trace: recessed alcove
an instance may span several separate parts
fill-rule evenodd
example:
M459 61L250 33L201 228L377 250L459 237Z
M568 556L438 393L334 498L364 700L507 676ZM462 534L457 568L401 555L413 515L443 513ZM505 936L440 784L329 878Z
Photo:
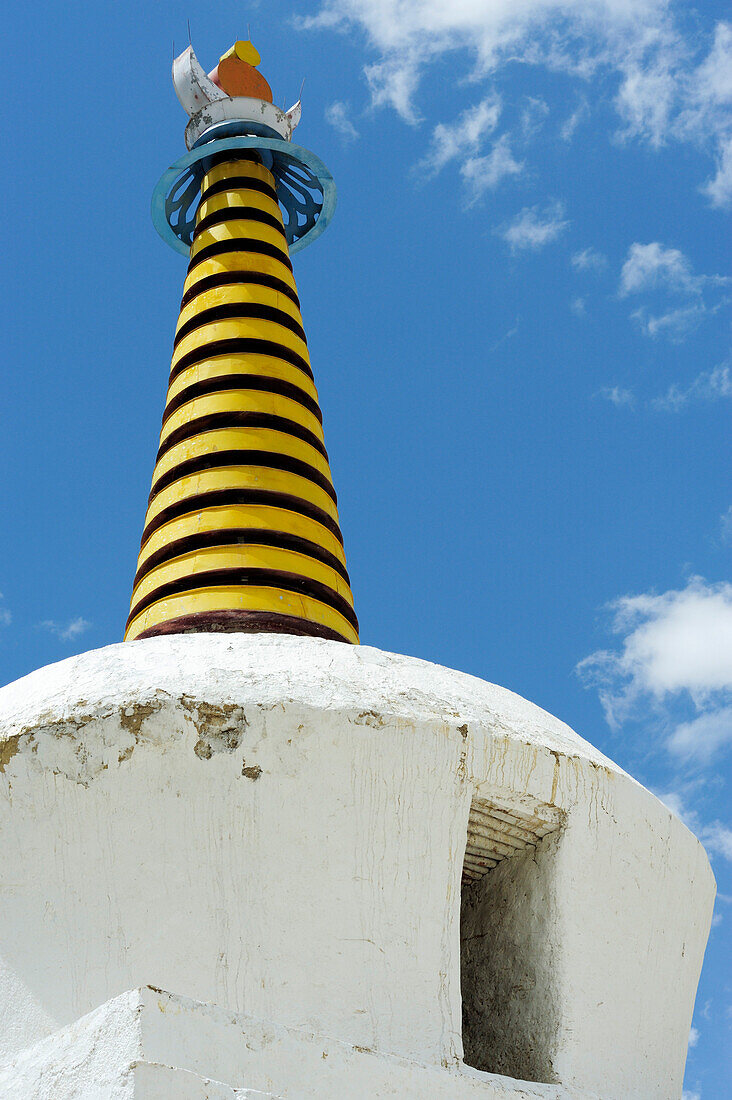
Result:
M471 807L464 864L461 909L461 974L464 1062L473 1068L517 1079L548 1083L556 1080L552 1062L558 1028L558 997L555 985L556 954L559 949L554 886L554 864L561 833L561 818L551 806L509 807L493 800L475 800Z

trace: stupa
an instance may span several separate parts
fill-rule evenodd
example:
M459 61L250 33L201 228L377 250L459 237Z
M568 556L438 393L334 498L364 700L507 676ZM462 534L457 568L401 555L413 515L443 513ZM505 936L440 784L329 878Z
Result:
M164 174L153 196L153 219L164 239L190 259L125 641L38 670L0 691L0 1096L14 1100L242 1100L247 1097L454 1100L665 1100L679 1098L693 1003L711 918L715 884L702 845L662 803L562 722L505 689L420 660L361 646L291 257L323 232L336 204L333 180L320 159L291 141L301 108L277 109L251 43L237 42L208 76L189 47L173 64L175 89L189 116L186 154Z

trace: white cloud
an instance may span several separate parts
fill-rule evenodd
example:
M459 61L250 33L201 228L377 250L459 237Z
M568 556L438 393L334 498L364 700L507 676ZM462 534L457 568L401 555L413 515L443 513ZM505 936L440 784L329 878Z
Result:
M651 314L644 304L630 315L650 338L662 335L672 339L680 339L699 325L706 315L716 313L726 300L718 295L716 301L710 302L704 292L724 287L731 282L728 276L694 274L688 258L678 249L665 247L658 242L643 244L635 242L630 247L620 275L619 291L620 297L643 294L655 294L657 300L665 298L663 312ZM685 299L680 306L665 308L669 295Z
M694 576L683 590L672 590L659 595L653 593L621 597L613 603L613 631L624 636L622 652L609 655L613 671L624 678L629 678L635 690L649 692L659 698L683 690L701 698L719 689L732 688L732 583L709 584Z
M484 156L468 158L461 168L461 174L469 189L469 204L471 205L478 201L487 190L494 189L504 178L520 174L524 168L523 162L516 161L511 151L507 135L503 135L494 145L490 153Z
M575 315L579 317L586 315L586 304L585 299L579 296L575 296L570 302L570 308Z
M688 1046L691 1048L696 1047L698 1043L700 1035L699 1031L696 1027L692 1026L690 1030L688 1042Z
M604 254L590 247L573 254L571 258L571 265L578 271L583 271L600 272L607 266L607 259Z
M532 137L542 126L550 110L548 104L540 97L527 96L520 114L520 124L522 133L525 139Z
M643 140L657 148L670 140L691 142L718 158L718 173L704 188L711 202L717 206L729 201L732 170L730 151L729 81L732 29L727 22L717 22L709 47L699 34L685 36L679 24L685 13L668 0L526 0L461 0L448 6L443 0L322 0L316 15L295 20L300 27L339 30L355 29L365 34L367 48L376 58L364 67L374 106L392 106L407 122L416 120L415 101L423 74L447 55L467 62L465 88L488 77L496 78L501 68L515 62L561 72L588 83L595 77L602 95L609 77L617 86L616 107L624 127L622 137ZM560 134L568 141L585 115L581 104L563 125Z
M92 624L80 616L70 620L65 625L52 620L44 620L39 625L43 628L56 636L63 641L69 641L76 638L88 630Z
M694 719L677 726L668 740L668 746L673 753L683 758L694 758L706 763L713 758L719 750L732 742L732 705L705 713Z
M728 544L732 544L732 504L720 518L721 538L723 543Z
M714 177L705 183L701 189L710 199L713 206L720 207L728 207L732 202L732 135L720 142L716 173Z
M692 1092L685 1089L682 1094L682 1100L702 1100L701 1093L696 1091Z
M12 622L12 613L5 607L0 605L0 627L7 626ZM3 594L0 592L0 601L4 600Z
M684 589L622 597L610 605L614 614L611 629L622 638L620 649L597 651L579 663L577 671L587 684L596 687L609 724L616 727L638 710L652 708L661 713L666 728L674 727L666 743L673 754L704 765L732 739L732 583L709 584L694 576ZM671 704L685 701L691 704L697 716L686 722L674 721Z
M617 407L634 407L635 403L635 396L632 391L616 386L612 387L606 387L601 390L599 395Z
M327 106L325 110L325 116L326 120L340 135L346 141L354 141L360 136L351 119L351 111L350 107L346 102L336 101Z
M723 364L710 371L700 373L687 388L683 388L676 384L672 384L664 395L654 399L651 403L654 408L663 411L679 412L691 402L708 402L732 397L732 379L729 365ZM732 530L732 519L729 524Z
M560 131L560 136L562 140L568 143L572 140L577 129L589 116L590 112L588 103L586 99L582 99L577 107L561 126Z
M669 310L660 314L651 314L644 306L631 313L631 319L637 323L644 334L652 338L663 335L672 341L680 341L701 323L708 311L701 301L688 306Z
M476 105L467 109L451 124L440 123L433 130L431 146L425 157L417 166L434 175L451 161L467 154L475 154L481 149L484 139L496 128L501 112L501 99L495 95L489 95Z
M514 253L523 250L537 250L557 239L570 223L564 219L564 206L559 202L553 202L542 211L536 206L523 208L513 220L498 231Z
M716 134L716 152L717 168L716 175L701 188L715 207L727 207L732 201L732 122L729 117L732 104L732 24L720 21L715 28L714 42L708 56L689 78L689 104L681 114L680 125L689 132L711 132Z
M706 827L702 830L701 838L706 848L710 851L720 855L727 860L732 861L732 830L721 823L717 821Z
M631 245L621 271L619 292L622 297L660 288L676 293L698 294L700 290L698 279L694 277L688 260L679 249L665 248L657 241L645 245L636 242Z

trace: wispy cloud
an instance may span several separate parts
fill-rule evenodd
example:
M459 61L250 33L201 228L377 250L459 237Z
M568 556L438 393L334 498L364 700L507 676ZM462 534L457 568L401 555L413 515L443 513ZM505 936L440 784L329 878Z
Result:
M519 331L520 319L517 315L514 325L501 336L490 349L491 353L495 352L503 345L515 336Z
M575 253L571 256L571 263L575 270L582 272L588 271L595 273L601 272L607 265L607 259L604 254L590 247Z
M514 253L527 250L537 250L554 241L562 234L570 223L564 217L564 205L559 202L552 202L542 210L537 206L523 208L515 217L498 231Z
M364 31L368 48L378 56L363 67L374 106L392 106L408 123L418 118L417 95L424 74L447 56L468 59L463 87L469 88L482 79L497 79L502 69L517 61L582 80L585 89L596 79L598 87L605 86L609 75L619 84L615 103L622 139L643 141L657 149L671 141L690 143L717 158L716 174L702 186L711 204L720 206L732 202L732 154L729 111L732 28L726 21L717 22L711 41L685 35L679 25L684 12L675 12L666 0L600 0L592 5L583 0L525 0L520 5L501 0L465 0L447 7L442 0L402 0L397 5L367 0L322 0L315 15L295 19L300 28ZM584 117L582 103L562 125L562 138L568 141Z
M608 401L616 407L624 407L631 408L635 407L636 399L632 391L618 386L612 387L605 387L599 391L599 396Z
M599 650L580 662L576 669L586 684L597 689L608 723L615 729L641 708L654 708L662 716L668 750L674 755L704 765L732 740L732 583L710 584L694 576L683 589L621 597L611 605L611 631L621 639L619 648ZM670 705L686 700L695 714L689 721L679 721Z
M583 98L577 107L567 119L563 123L560 128L560 136L562 140L568 143L573 139L575 132L580 125L589 118L590 111L587 100Z
M676 726L668 740L669 749L681 758L695 758L705 763L712 759L719 750L732 742L732 705L707 712L692 720Z
M50 620L44 620L38 625L43 629L53 634L63 641L71 641L83 634L91 627L92 623L79 616L70 620L65 624Z
M721 541L727 545L732 545L732 504L720 518L720 529Z
M623 297L661 288L672 293L691 295L699 295L707 281L727 281L715 277L699 276L693 275L689 260L679 249L666 248L658 242L643 244L636 242L631 245L621 271L619 293Z
M7 626L12 622L12 615L9 609L4 606L4 597L2 593L0 593L0 627Z
M500 117L502 106L500 97L494 94L490 94L477 104L465 110L457 119L450 123L440 123L434 127L429 151L416 167L434 176L453 160L475 155L480 151L485 140L495 129Z
M680 339L699 325L707 314L715 313L726 301L718 293L713 301L709 292L725 287L732 281L727 276L695 274L687 257L678 249L665 247L659 242L644 244L635 242L630 247L620 273L619 294L621 298L640 295L652 295L657 305L662 303L661 311L652 313L647 305L643 305L631 313L632 319L636 321L645 335L652 337L665 336L671 339ZM671 298L682 299L681 305L668 305Z
M732 861L732 830L720 822L716 821L702 828L700 838L708 850L720 855L727 860Z
M677 384L672 384L665 394L652 400L651 404L656 409L662 411L679 412L691 403L706 402L732 398L732 378L730 374L730 365L723 364L710 371L702 372L685 388Z
M341 101L335 101L325 108L325 120L336 130L344 141L349 142L358 139L359 135L352 121L350 105Z
M726 208L732 204L732 135L720 142L717 160L717 167L716 174L702 186L701 190L708 196L713 206Z
M469 205L472 205L480 199L486 191L494 189L504 178L520 174L524 168L524 163L516 160L511 151L508 136L504 134L495 144L489 154L478 157L471 157L466 160L461 169L461 174L469 188Z

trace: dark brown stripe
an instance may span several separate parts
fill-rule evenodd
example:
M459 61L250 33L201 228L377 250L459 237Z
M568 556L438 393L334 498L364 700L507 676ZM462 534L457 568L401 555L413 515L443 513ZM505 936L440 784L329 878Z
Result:
M171 484L183 477L211 469L226 467L260 466L297 474L323 489L337 505L336 493L328 478L310 464L291 456L269 451L237 449L235 450L212 451L183 461L160 476L153 484L148 501L149 505L157 494Z
M148 557L138 569L133 582L133 589L153 569L177 557L206 548L242 545L265 546L298 552L334 569L350 586L350 578L342 562L328 551L314 542L286 532L253 528L222 528L210 531L199 531L170 542Z
M208 431L223 430L239 427L268 429L281 432L299 439L311 445L328 461L328 456L324 445L318 437L308 429L294 421L273 414L258 412L229 411L222 413L215 413L196 418L182 425L169 435L160 445L156 458L156 462L174 446L183 441Z
M251 253L268 256L280 262L292 272L292 264L288 255L269 243L249 238L242 238L213 243L201 249L191 260L187 270L189 274L197 265L205 260L224 254L235 252Z
M291 331L306 343L306 338L304 330L298 321L282 310L259 303L226 303L201 310L192 317L179 328L174 340L175 349L181 340L191 332L207 324L234 319L255 319L273 322Z
M268 274L241 270L243 271L223 271L207 276L193 284L183 296L180 306L181 310L198 295L208 290L231 284L253 284L265 286L288 297L299 310L300 303L298 296L292 288L282 280Z
M282 235L286 248L287 242L282 222L274 215L255 207L243 206L229 206L220 210L214 211L197 221L193 237L194 242L202 232L216 225L227 224L231 221L254 221L271 227Z
M163 599L182 594L198 589L207 589L219 587L266 587L294 593L314 599L339 613L358 632L358 620L352 608L347 601L331 588L320 582L291 572L258 568L227 568L196 573L163 584L138 601L131 609L126 626L147 608Z
M274 202L278 203L276 190L265 181L246 175L233 175L225 178L212 184L201 193L201 203L216 195L230 191L247 190L258 192L270 197Z
M285 509L307 517L319 523L332 533L342 545L343 539L338 525L327 512L314 505L291 494L259 489L224 489L199 494L174 502L160 512L144 529L141 541L141 547L155 531L167 522L186 514L199 512L209 507L259 504L266 506Z
M174 412L195 398L213 394L239 390L254 390L282 396L295 401L307 409L322 423L322 414L316 401L308 394L297 386L283 380L264 376L244 374L230 374L202 380L192 383L168 400L163 416L163 426Z
M312 370L306 360L293 351L274 341L251 338L239 337L209 342L185 354L170 370L169 383L188 367L220 355L232 355L263 354L284 360L302 371L309 379L313 380Z
M298 617L267 612L260 612L239 609L227 611L202 612L180 617L147 629L137 636L136 641L169 634L202 633L278 633L298 636L315 637L347 644L353 644L350 639L327 627Z

